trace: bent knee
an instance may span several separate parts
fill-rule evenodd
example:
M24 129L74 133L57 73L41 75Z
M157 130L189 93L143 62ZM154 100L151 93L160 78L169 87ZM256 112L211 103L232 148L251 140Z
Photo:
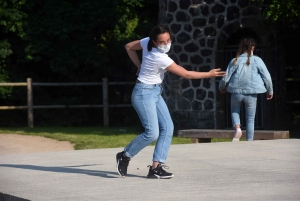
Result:
M157 139L159 135L159 131L157 130L145 130L144 135L143 135L146 140L153 141L157 140Z

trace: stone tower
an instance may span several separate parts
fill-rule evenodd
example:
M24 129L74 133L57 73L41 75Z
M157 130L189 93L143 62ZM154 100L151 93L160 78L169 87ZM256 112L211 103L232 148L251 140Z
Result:
M259 97L256 121L256 128L267 129L280 127L282 112L274 109L280 107L284 107L284 70L281 58L280 43L276 39L276 33L265 27L261 19L261 10L265 5L253 3L251 0L160 0L159 23L165 25L170 28L173 40L171 50L169 55L175 62L188 70L201 71L205 72L215 68L220 68L225 71L229 62L236 55L237 45L242 37L247 36L253 37L257 42L257 46L255 54L261 57L265 62L272 77L275 97L273 101L266 102L264 98ZM230 94L222 95L218 89L218 85L220 78L215 78L196 80L189 80L181 78L171 73L167 73L164 82L164 96L175 124L175 130L182 129L212 128L219 129L230 128L231 122L229 111L229 101Z

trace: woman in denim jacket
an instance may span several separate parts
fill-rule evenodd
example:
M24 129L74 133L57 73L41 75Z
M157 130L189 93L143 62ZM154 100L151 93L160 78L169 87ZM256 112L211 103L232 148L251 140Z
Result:
M250 38L246 38L241 40L237 54L235 58L231 60L226 71L226 76L221 79L219 86L219 90L225 94L227 90L231 95L231 114L233 127L235 130L233 141L239 141L239 139L242 135L240 120L240 108L243 101L246 109L246 141L252 141L254 137L254 125L257 101L257 94L259 94L267 92L267 100L272 99L273 95L273 89L271 77L269 72L266 66L260 57L253 55L253 51L255 47L255 43L254 39Z

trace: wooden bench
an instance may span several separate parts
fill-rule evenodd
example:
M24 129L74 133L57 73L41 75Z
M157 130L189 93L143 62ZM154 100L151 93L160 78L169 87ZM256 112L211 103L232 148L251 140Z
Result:
M210 143L212 138L233 138L234 132L234 130L226 130L206 129L190 129L186 130L179 130L178 133L178 137L190 138L192 139L192 143ZM254 133L254 140L261 140L282 139L288 139L289 137L289 131L285 131L265 130L255 130ZM246 134L246 131L242 131L242 137L240 138L245 138Z

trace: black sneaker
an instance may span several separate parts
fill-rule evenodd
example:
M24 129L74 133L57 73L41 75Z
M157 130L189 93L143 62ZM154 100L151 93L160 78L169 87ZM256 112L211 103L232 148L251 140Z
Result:
M117 153L116 158L116 162L117 170L120 176L125 177L127 174L127 170L130 159L131 158L125 157L123 156L124 152L124 151Z
M148 168L149 166L149 172L147 176L147 178L164 179L169 179L175 176L171 173L167 172L163 169L163 167L167 169L168 169L168 166L162 165L160 164L154 169L151 168L153 167L149 165Z

